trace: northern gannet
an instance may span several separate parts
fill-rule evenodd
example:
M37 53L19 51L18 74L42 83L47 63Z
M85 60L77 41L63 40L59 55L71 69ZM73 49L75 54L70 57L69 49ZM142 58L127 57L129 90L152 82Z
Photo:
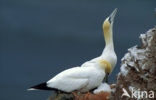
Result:
M32 87L29 89L27 90L34 90L38 89L43 90L58 90L60 91L69 93L75 91L84 92L88 92L88 91L98 87L102 82L106 74L106 73L110 73L114 67L116 63L117 59L115 52L114 53L113 36L112 32L113 22L114 18L117 11L117 9L115 9L111 15L107 18L106 19L103 24L103 28L106 45L104 50L101 56L94 59L83 64L79 67L75 67L65 70L58 74L54 77L48 81Z
M105 41L105 47L101 55L101 56L98 57L86 62L80 66L83 67L88 67L92 65L94 63L99 62L100 65L105 67L104 70L105 68L106 75L112 74L111 73L113 70L117 62L117 58L116 54L114 50L113 35L113 28L114 18L116 14L117 10L117 7L111 14L108 18L106 18L103 24L103 30ZM107 78L107 76L105 77ZM105 80L107 81L107 79Z

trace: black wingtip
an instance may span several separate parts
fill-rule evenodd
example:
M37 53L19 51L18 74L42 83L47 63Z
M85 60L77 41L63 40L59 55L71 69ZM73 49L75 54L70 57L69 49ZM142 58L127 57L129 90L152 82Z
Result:
M45 82L31 87L27 90L55 90L53 88L47 87L47 83Z

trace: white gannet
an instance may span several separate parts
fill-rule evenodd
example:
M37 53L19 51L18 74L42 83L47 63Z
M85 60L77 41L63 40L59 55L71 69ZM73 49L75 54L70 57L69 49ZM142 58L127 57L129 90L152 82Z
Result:
M108 18L107 17L103 24L103 31L105 40L105 44L106 44L104 49L101 55L101 56L98 57L86 62L80 66L83 67L88 67L92 65L93 63L98 62L99 62L101 66L105 66L105 69L106 75L109 75L113 70L117 62L117 58L116 54L114 50L113 35L113 26L114 18L116 14L117 10L117 7ZM105 77L107 78L107 76ZM105 80L107 81L107 79Z
M106 19L103 24L104 35L106 43L106 46L101 56L85 63L81 66L79 67L75 67L65 70L58 74L54 77L48 81L32 87L29 89L27 90L34 90L38 89L45 90L58 90L60 91L69 93L75 91L84 92L88 92L88 91L98 87L102 82L106 74L111 72L116 63L117 59L116 55L114 51L113 38L112 30L113 24L113 20L115 15L117 11L117 9L115 9L111 15L107 18Z

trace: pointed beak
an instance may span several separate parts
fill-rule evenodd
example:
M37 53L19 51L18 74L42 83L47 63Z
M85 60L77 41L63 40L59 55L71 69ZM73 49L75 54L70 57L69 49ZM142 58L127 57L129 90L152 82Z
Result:
M109 17L109 20L111 24L113 24L115 16L117 12L117 7L111 14Z

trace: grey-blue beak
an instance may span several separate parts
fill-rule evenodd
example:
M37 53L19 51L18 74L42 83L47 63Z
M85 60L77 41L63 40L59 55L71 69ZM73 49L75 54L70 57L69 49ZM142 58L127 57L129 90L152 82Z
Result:
M117 12L117 7L111 14L109 17L109 20L111 24L114 22L114 19Z

